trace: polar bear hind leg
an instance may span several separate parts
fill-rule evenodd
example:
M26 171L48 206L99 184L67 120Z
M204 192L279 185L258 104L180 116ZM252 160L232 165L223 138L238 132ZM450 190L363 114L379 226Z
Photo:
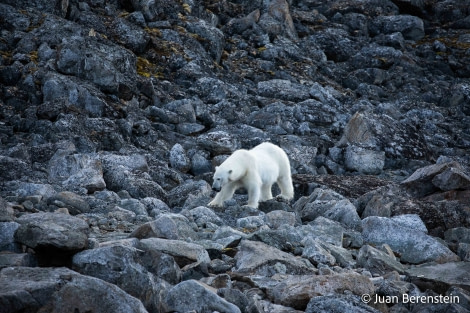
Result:
M281 194L277 196L279 197L286 200L290 200L294 197L294 193L292 181L290 174L286 176L282 176L278 178L277 183L280 189L281 193Z

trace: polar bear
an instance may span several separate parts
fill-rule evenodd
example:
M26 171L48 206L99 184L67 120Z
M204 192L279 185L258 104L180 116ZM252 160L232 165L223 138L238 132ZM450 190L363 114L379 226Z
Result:
M224 201L230 199L238 188L243 187L248 191L248 207L258 208L258 201L265 201L273 198L271 188L274 183L277 183L281 191L280 197L286 200L292 199L294 195L289 159L284 151L279 147L271 143L266 142L262 143L250 150L241 149L236 151L219 166L215 168L212 189L218 192L214 199L208 204L211 206L223 206Z

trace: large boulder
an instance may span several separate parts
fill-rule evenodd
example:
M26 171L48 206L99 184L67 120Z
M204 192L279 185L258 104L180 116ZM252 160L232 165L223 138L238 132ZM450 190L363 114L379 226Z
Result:
M10 313L31 312L91 312L142 313L147 312L141 302L114 285L92 277L81 275L67 268L40 268L18 267L8 267L0 271L0 312Z
M388 244L394 252L399 252L401 261L414 264L418 264L432 261L442 263L454 261L458 261L459 257L438 240L419 230L417 230L392 219L382 217L372 216L364 219L362 223L363 230L362 233L365 243L373 245Z

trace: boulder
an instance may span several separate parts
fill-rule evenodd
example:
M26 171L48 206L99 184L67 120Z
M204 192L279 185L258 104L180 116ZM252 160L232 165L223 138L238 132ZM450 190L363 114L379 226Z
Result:
M0 251L7 251L20 252L20 248L16 242L15 244L14 236L16 231L19 227L21 225L16 222L0 222Z
M375 18L371 23L369 27L369 30L372 35L383 34L389 34L399 32L403 35L405 39L417 41L423 38L425 34L424 28L424 24L422 19L416 16L408 15L395 15L391 16L380 16Z
M133 231L130 236L140 239L156 237L157 238L171 239L178 240L195 239L197 238L197 234L187 218L184 215L168 213L170 214L160 214L154 221L148 222L140 226Z
M238 307L218 296L216 290L202 283L195 280L188 280L178 284L169 290L166 300L166 304L169 311L184 312L195 310L198 312L212 312L214 311L224 313L240 313L241 311Z
M169 284L162 281L158 281L145 267L140 264L142 257L144 253L136 248L122 245L112 245L84 251L74 255L72 263L72 268L81 274L98 278L117 286L129 294L141 300L144 305L149 312L161 311L166 288L169 288Z
M70 310L78 312L90 312L143 313L148 312L139 300L131 296L118 287L99 279L79 274L67 268L40 268L18 267L10 267L0 270L0 294L1 312L36 312L40 311L51 312L70 312Z
M373 274L383 275L389 272L394 271L399 273L403 273L405 269L401 263L397 261L394 255L390 255L367 244L361 247L357 256L357 264L371 272Z
M412 267L406 270L406 275L409 276L411 282L415 284L423 290L428 289L433 290L439 294L443 294L452 286L461 288L470 291L469 277L470 269L470 262L449 262L442 264L434 264Z
M418 264L432 261L442 263L456 261L459 259L452 251L435 238L428 235L421 231L404 226L389 218L372 216L365 218L362 222L362 233L365 243L372 245L387 244L396 252L400 253L400 260L407 263Z
M235 271L239 273L258 273L256 275L271 276L278 272L298 275L311 273L315 273L315 268L308 262L306 260L297 258L292 255L270 246L261 242L257 242L248 240L242 240L239 246L239 250L235 257L236 262Z
M375 288L372 282L368 277L354 273L341 273L343 274L321 275L285 275L279 274L269 279L267 278L255 280L255 284L260 288L266 288L266 293L269 299L275 303L294 308L298 310L305 310L309 302L312 298L334 294L340 295L346 292L350 292L355 295L370 294L374 294Z
M352 145L347 147L345 153L345 165L346 169L359 172L365 174L375 175L380 174L385 164L385 152L381 151L377 151L366 149L356 146Z
M137 248L141 249L145 251L156 251L164 253L173 256L182 267L190 262L199 262L205 264L210 264L210 258L206 250L200 245L179 240L173 240L157 238L149 238L147 239L142 239L139 244Z
M59 213L49 213L42 212L24 215L15 221L20 224L14 236L16 241L37 251L46 250L52 250L66 252L76 252L85 249L87 245L89 230L89 226L83 219L65 214Z
M77 215L83 213L88 213L91 209L89 203L87 202L80 196L75 193L67 191L63 191L58 193L51 197L47 199L49 205L52 205L58 208L66 208L71 215Z
M309 302L305 310L305 313L320 313L339 312L362 313L377 313L382 312L378 310L373 308L365 303L359 296L353 295L326 295L324 296L313 297Z

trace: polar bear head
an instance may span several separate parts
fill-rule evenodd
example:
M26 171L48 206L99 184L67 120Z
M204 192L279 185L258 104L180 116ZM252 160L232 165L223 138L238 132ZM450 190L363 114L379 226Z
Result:
M228 183L233 180L233 170L229 169L228 170L223 167L216 167L213 179L212 189L217 192L219 192L222 188L222 187Z

